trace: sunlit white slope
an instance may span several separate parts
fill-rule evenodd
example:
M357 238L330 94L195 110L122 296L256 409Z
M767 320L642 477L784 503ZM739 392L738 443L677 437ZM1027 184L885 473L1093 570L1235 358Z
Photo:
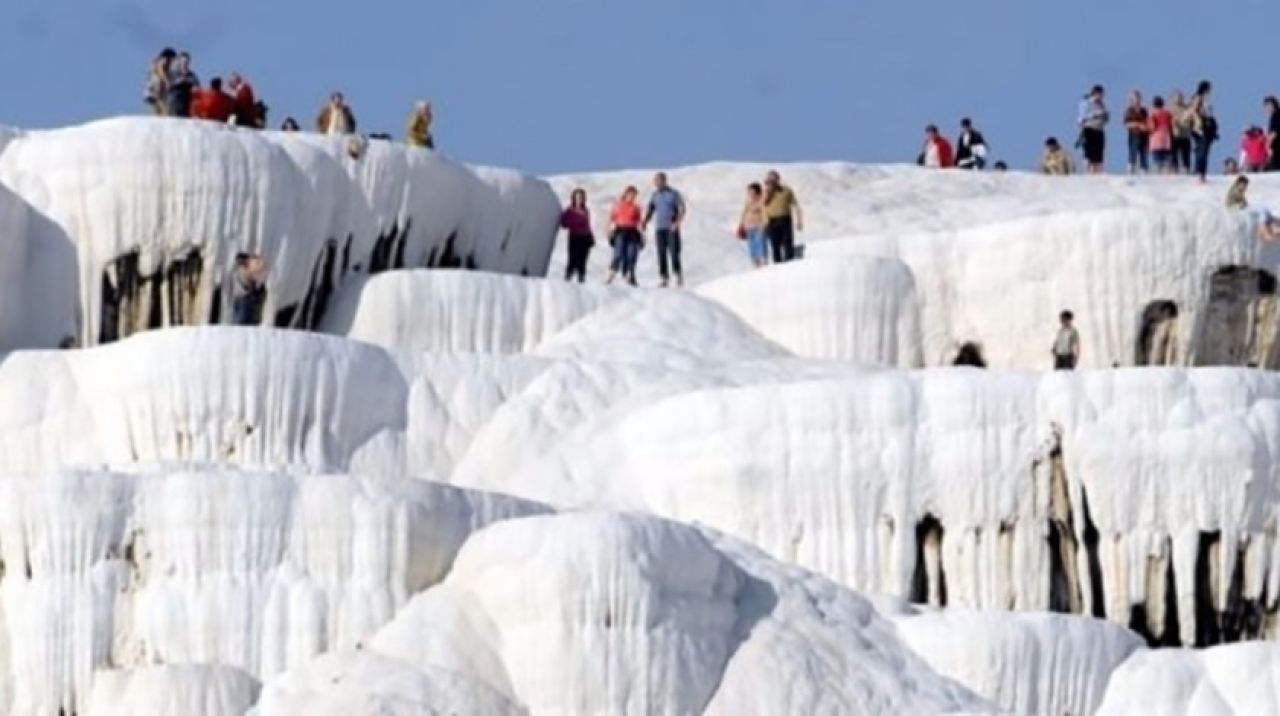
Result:
M906 265L896 260L870 257L850 257L844 260L794 262L767 270L744 273L712 281L696 289L698 294L728 308L757 330L798 356L897 367L921 367L920 311L913 274Z
M1162 716L1240 716L1280 712L1280 647L1272 643L1249 643L1214 648L1205 651L1173 650L1148 651L1137 653L1116 670L1097 715L1108 716L1158 714Z
M806 209L805 261L854 256L889 258L903 262L913 275L921 312L922 354L927 365L950 365L962 343L979 343L994 367L1040 370L1050 365L1049 348L1061 309L1075 310L1085 343L1084 364L1095 367L1148 363L1280 366L1274 335L1242 316L1239 327L1221 313L1257 311L1245 305L1260 300L1269 316L1274 290L1240 296L1240 307L1210 305L1221 290L1210 286L1215 273L1231 267L1280 273L1280 249L1261 245L1256 236L1258 215L1225 209L1226 180L1215 179L1205 186L1183 178L1045 177L1035 175L929 171L912 167L833 164L798 164L779 167ZM683 229L686 275L692 285L751 271L743 243L733 237L748 181L758 181L769 167L760 165L712 164L672 170L672 183L688 199L690 213ZM563 200L575 185L590 191L598 235L604 235L609 205L629 182L648 192L650 171L556 177L551 180ZM1178 309L1170 349L1155 360L1144 336L1144 312L1158 302L1171 302ZM1253 206L1280 208L1280 181L1259 175L1250 189ZM656 284L656 259L652 241L640 261L642 284ZM610 253L602 243L591 260L595 275L602 276ZM791 285L780 306L800 301L807 287ZM560 243L550 275L561 276L565 245ZM851 290L872 290L884 279L878 276ZM1239 349L1214 349L1223 344L1240 343Z
M95 673L92 690L86 711L91 716L124 716L182 714L205 716L242 716L257 700L260 690L260 683L242 670L223 666L195 665L151 666L128 670L105 670Z
M447 581L417 597L365 646L368 651L406 663L428 675L443 670L488 686L531 714L648 713L935 713L986 710L990 707L963 688L935 674L899 642L892 627L866 601L819 578L773 562L753 550L689 527L637 515L589 513L510 521L479 532L464 546ZM372 689L344 677L345 689L328 688L337 698ZM297 680L291 674L265 690L264 705Z
M235 667L263 680L325 651L353 646L390 619L410 597L443 578L470 532L495 520L541 512L539 505L409 480L246 471L189 464L151 473L64 473L0 480L0 552L7 570L0 588L0 694L8 696L0 711L16 714L46 714L83 709L95 668L126 669L149 665L216 664ZM118 680L101 688L116 692L135 688ZM214 688L204 676L196 675L190 688ZM154 683L156 674L136 677Z

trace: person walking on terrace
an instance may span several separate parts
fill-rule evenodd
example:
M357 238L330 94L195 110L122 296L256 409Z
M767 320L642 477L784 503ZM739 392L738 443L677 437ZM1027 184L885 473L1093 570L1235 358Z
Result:
M595 243L591 226L590 213L587 204L587 196L585 190L578 188L571 193L570 203L561 214L560 227L567 231L568 237L567 249L568 253L565 280L570 282L576 276L579 284L585 280L589 254Z

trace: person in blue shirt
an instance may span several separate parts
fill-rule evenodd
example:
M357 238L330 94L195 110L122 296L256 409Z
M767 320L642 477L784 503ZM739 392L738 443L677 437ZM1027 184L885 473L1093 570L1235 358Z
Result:
M651 220L655 228L655 241L661 278L663 288L669 285L671 271L675 274L677 285L683 286L683 276L681 260L681 243L680 228L685 216L686 209L684 200L678 191L669 186L667 175L659 171L654 178L655 191L650 200L641 227L642 232L646 231Z

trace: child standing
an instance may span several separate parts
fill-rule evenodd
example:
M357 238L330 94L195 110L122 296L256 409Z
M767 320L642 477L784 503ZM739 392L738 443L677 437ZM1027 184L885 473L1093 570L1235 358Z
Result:
M1073 312L1066 310L1060 314L1060 327L1053 345L1054 370L1074 370L1077 365L1080 351L1080 344L1078 332L1073 325Z

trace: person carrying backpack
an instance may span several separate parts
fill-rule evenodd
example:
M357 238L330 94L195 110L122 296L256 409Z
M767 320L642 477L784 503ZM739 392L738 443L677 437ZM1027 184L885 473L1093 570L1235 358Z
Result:
M643 234L652 220L655 227L655 240L657 251L657 257L662 287L668 287L672 271L678 286L683 286L683 275L681 261L681 243L680 228L686 213L686 205L680 193L668 185L667 175L660 171L653 178L655 191L650 200L640 230Z
M1200 82L1188 107L1187 120L1192 139L1194 158L1194 170L1202 183L1207 181L1208 166L1211 146L1219 137L1219 128L1210 103L1211 84L1208 80Z
M198 77L191 69L191 56L186 52L181 52L176 56L176 60L171 68L167 86L169 115L174 117L189 118L191 113L193 98L200 85Z

